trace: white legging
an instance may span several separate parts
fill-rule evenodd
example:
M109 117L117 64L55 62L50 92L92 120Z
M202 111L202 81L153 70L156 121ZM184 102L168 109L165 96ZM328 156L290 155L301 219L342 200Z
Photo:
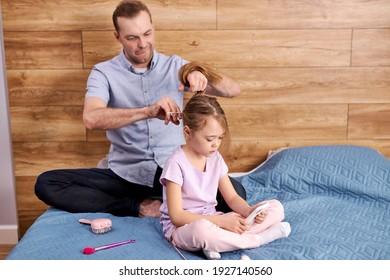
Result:
M183 226L176 229L173 233L171 242L177 247L187 251L210 250L208 251L225 252L240 249L248 249L255 248L260 246L260 240L256 234L266 231L270 226L281 222L284 218L284 206L277 200L269 200L270 206L268 209L268 215L262 223L254 223L249 230L242 234L235 233L221 228L220 227L205 219L201 219L195 222ZM224 213L217 213L222 215Z

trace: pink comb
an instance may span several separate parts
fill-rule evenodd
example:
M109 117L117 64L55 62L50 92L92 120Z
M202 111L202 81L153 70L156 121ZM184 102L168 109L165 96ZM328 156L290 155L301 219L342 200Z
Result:
M97 251L108 249L122 245L131 243L135 243L135 240L126 240L126 241L114 243L98 247L94 248L88 247L84 248L83 253L86 254L92 254L96 252Z

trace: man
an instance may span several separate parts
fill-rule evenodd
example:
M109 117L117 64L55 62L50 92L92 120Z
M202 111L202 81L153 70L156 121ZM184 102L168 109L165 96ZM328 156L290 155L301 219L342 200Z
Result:
M178 70L188 62L177 56L166 56L157 52L154 48L155 43L154 28L151 14L147 6L139 1L122 1L113 13L113 21L115 28L114 36L123 47L123 51L117 56L107 61L95 65L88 79L83 118L85 124L88 129L104 129L111 144L108 159L108 168L103 169L99 168L62 170L53 170L42 173L38 178L35 187L35 194L47 204L71 212L107 212L120 216L160 216L162 189L159 179L165 161L175 148L184 143L180 114L183 103L183 92L185 88L178 80ZM207 94L228 97L240 95L240 88L234 81L221 73L222 81L216 85L208 83L207 79L200 71L193 71L186 76L189 84L188 90L194 92L206 90ZM245 196L245 192L240 184L233 182L241 196Z

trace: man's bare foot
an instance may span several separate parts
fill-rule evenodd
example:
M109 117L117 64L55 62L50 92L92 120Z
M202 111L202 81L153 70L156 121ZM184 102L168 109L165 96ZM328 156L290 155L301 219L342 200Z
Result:
M158 200L146 199L140 203L140 206L139 217L145 217L149 216L154 217L159 217L161 216L160 207L162 203L162 202Z

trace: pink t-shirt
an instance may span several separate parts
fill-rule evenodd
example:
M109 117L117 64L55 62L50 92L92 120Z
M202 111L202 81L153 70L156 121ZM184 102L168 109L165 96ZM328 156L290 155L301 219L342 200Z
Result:
M168 213L166 197L166 180L174 182L182 186L182 201L183 209L185 210L204 215L212 215L216 213L215 207L217 204L216 197L220 178L224 176L228 173L228 168L220 153L217 151L207 158L205 171L201 171L197 169L190 163L181 147L180 147L168 158L165 164L160 180L163 186L163 202L160 209L162 215L160 220L163 227L164 236L169 239L174 231L175 227L171 222Z

